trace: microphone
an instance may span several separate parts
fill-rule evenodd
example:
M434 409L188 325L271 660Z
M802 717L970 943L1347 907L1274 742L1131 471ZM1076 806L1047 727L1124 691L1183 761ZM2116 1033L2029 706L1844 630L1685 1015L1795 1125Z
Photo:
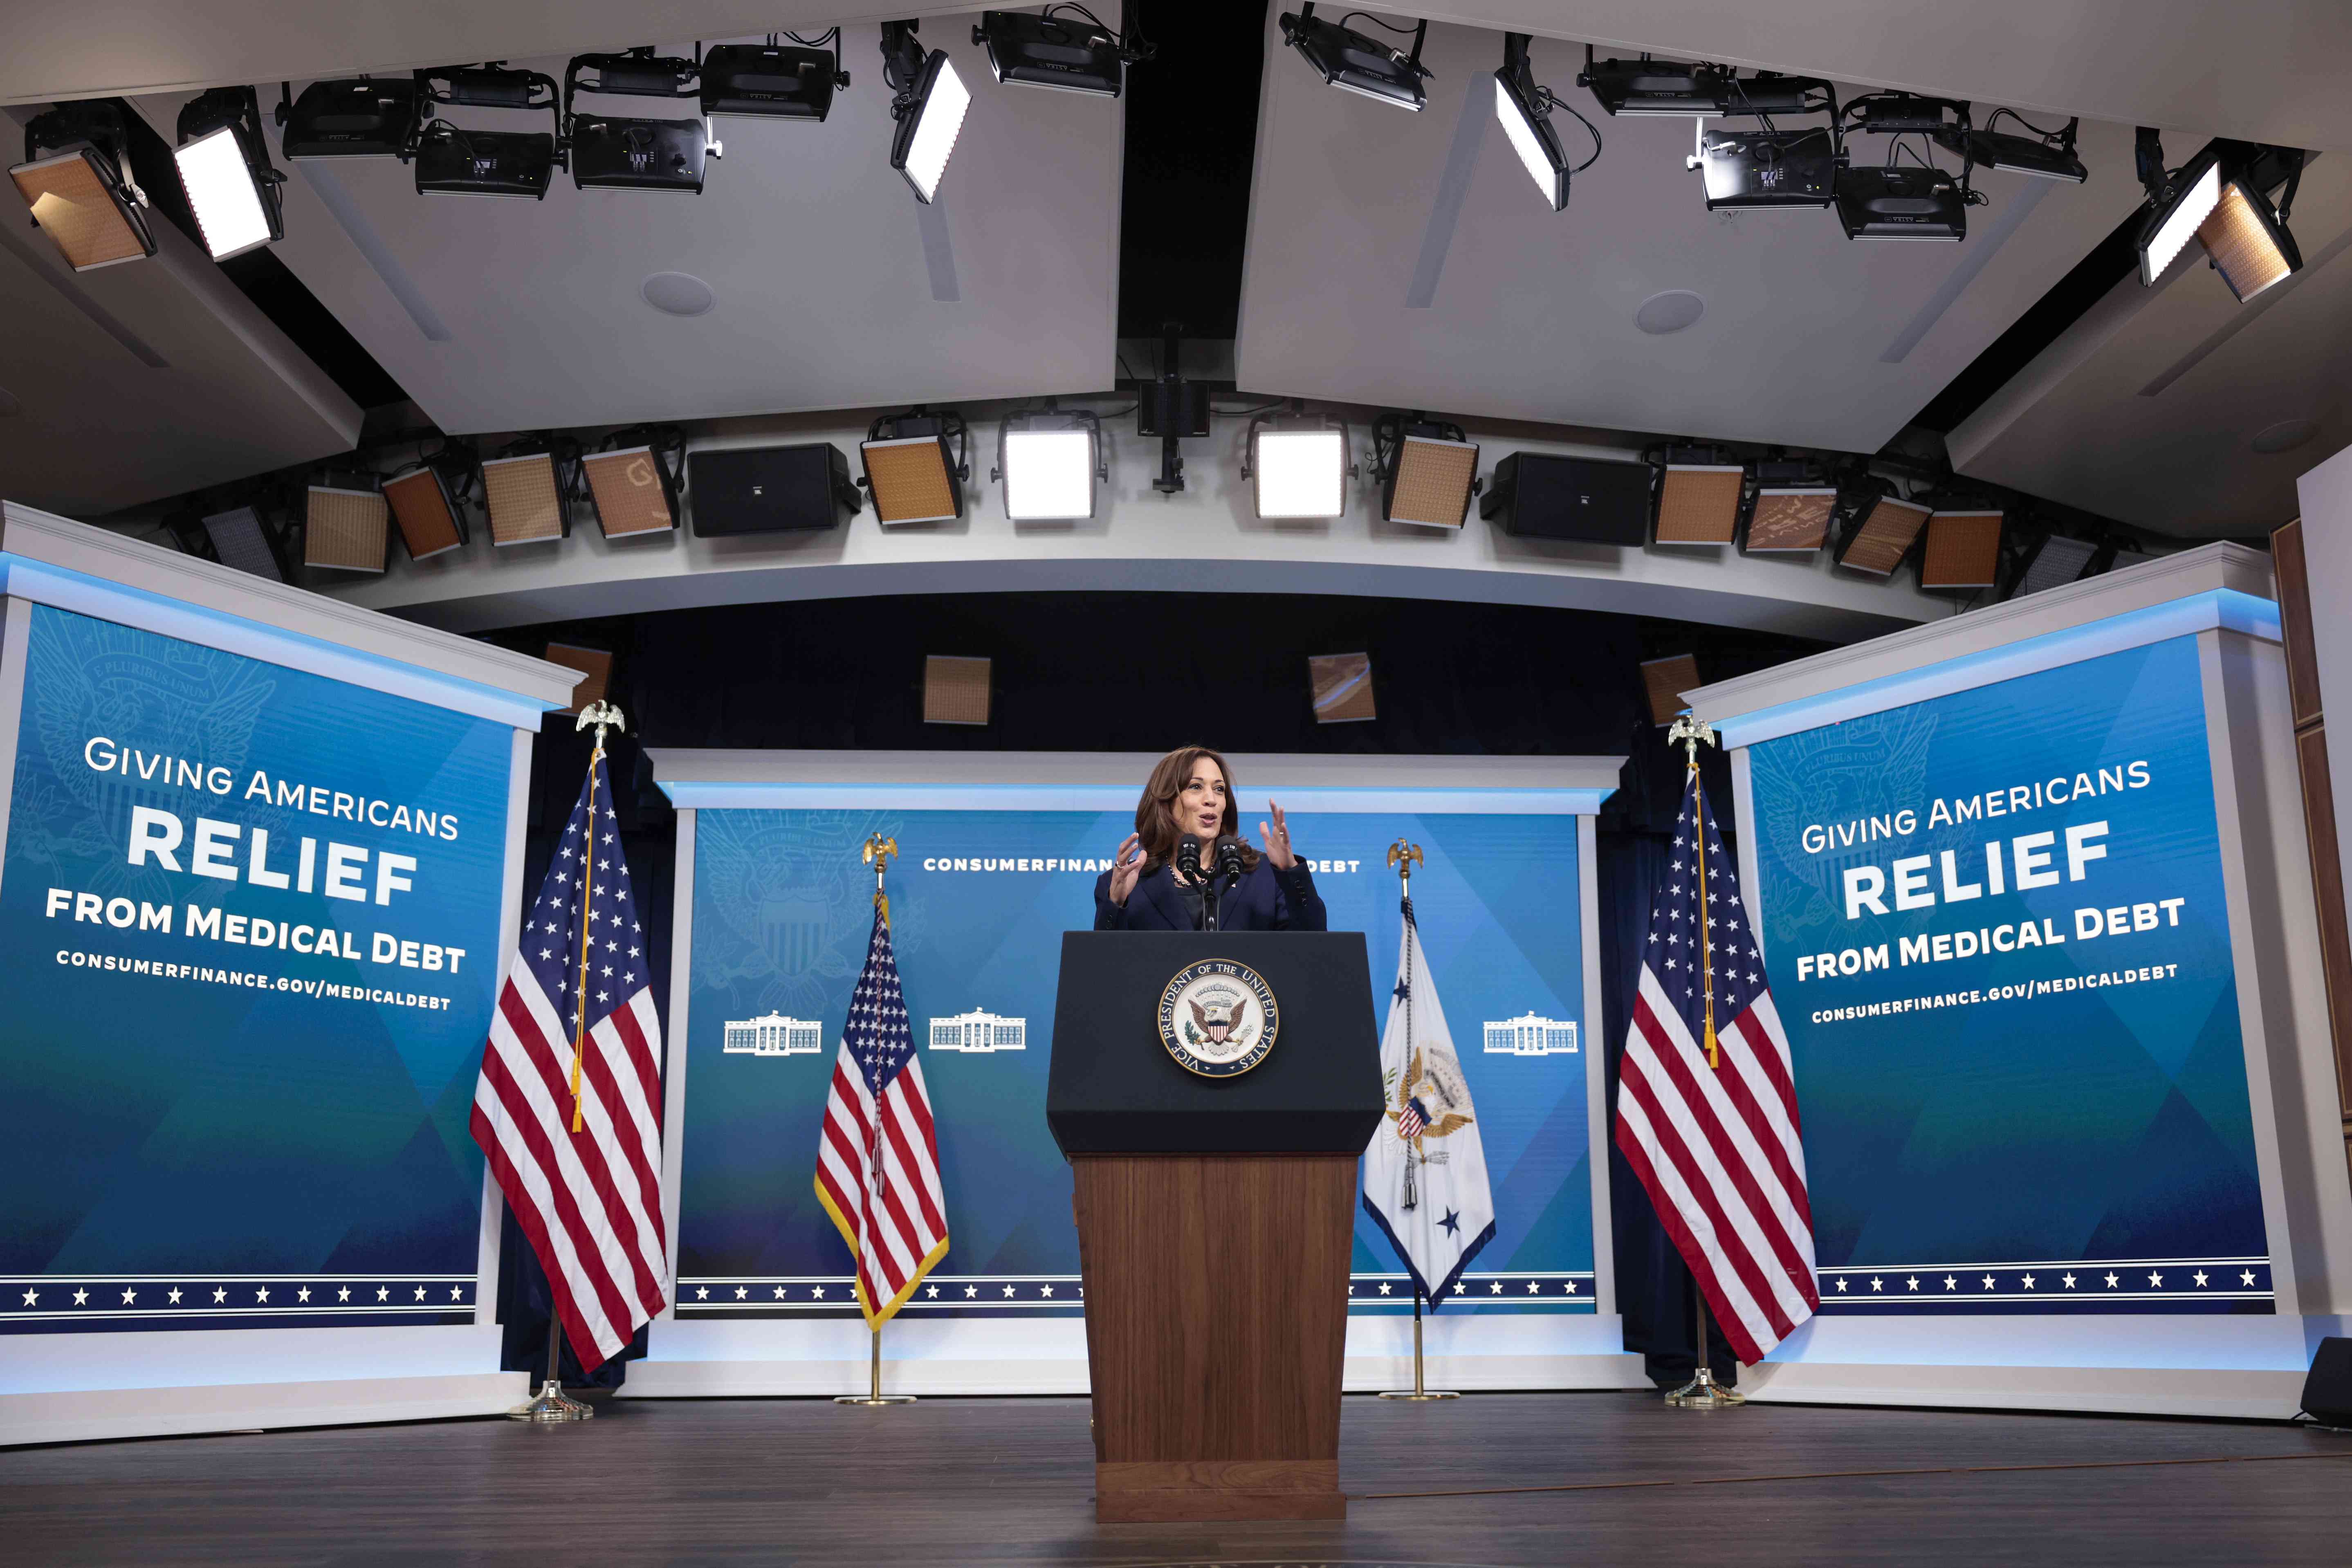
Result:
M1202 842L1196 835L1185 834L1180 838L1175 856L1175 864L1178 873L1189 880L1200 880L1202 876Z
M1243 847L1240 840L1231 836L1219 837L1214 847L1214 859L1219 876L1238 877L1243 874Z

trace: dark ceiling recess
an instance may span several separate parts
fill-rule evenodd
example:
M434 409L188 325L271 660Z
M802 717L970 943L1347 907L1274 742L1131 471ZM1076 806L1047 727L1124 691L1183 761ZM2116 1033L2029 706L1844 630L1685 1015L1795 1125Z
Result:
M407 396L395 381L283 262L266 247L218 263L221 270L272 323L363 410L402 402ZM127 101L117 100L125 124L133 174L154 207L200 247L203 240L179 180L172 148Z
M1129 15L1141 16L1141 33L1158 48L1157 58L1129 69L1127 90L1118 331L1121 338L1157 337L1167 321L1180 321L1195 339L1230 339L1235 336L1265 49L1265 0L1207 0L1181 5L1131 0Z

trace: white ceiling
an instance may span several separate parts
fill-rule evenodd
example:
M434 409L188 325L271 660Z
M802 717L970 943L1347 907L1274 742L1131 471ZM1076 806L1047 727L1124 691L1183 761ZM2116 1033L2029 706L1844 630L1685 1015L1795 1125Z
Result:
M2296 513L2295 478L2352 440L2352 395L2346 383L2352 353L2352 158L2326 157L2309 166L2290 219L2306 261L2305 270L2241 307L2196 247L2150 290L2132 275L1948 438L1959 471L2163 531L2197 538L2264 534ZM2266 428L2294 420L2312 423L2314 435L2290 451L2263 454L2251 444Z
M2080 149L2094 175L2081 186L1980 172L1990 205L1969 209L1969 238L1958 245L1848 241L1830 209L1707 213L1699 175L1684 168L1695 137L1690 119L1608 119L1574 79L1582 51L1563 43L1535 46L1535 74L1598 124L1606 149L1575 182L1567 211L1549 213L1494 119L1492 74L1501 59L1496 33L1433 26L1423 58L1436 73L1419 115L1328 88L1270 35L1237 354L1239 381L1255 392L1702 437L1874 451L2140 202L2126 128L2085 123ZM1480 142L1429 304L1409 304L1417 276L1426 283L1432 229L1442 235L1447 169L1458 142L1475 135ZM1697 323L1674 335L1645 335L1633 321L1643 300L1671 289L1694 290L1706 304ZM1559 111L1553 118L1575 160L1591 147L1580 126Z
M68 515L88 516L347 450L360 430L361 411L230 283L203 252L167 221L156 216L157 257L76 275L44 235L18 216L0 223L0 497Z
M716 122L726 154L709 165L701 195L577 189L562 173L543 202L419 195L411 168L389 159L298 163L286 184L286 237L275 251L442 428L455 434L1090 391L1113 382L1123 105L1090 97L996 86L966 26L947 18L924 28L925 42L949 50L974 98L937 205L926 210L887 162L890 125L875 27L846 28L843 62L854 76L823 124L727 118ZM684 319L656 311L640 294L648 276L672 270L703 279L718 301L706 314ZM582 106L659 118L693 113L692 105L582 94ZM548 129L550 116L457 108L449 117L482 128ZM168 132L180 98L141 100L150 121ZM561 79L563 59L517 60Z

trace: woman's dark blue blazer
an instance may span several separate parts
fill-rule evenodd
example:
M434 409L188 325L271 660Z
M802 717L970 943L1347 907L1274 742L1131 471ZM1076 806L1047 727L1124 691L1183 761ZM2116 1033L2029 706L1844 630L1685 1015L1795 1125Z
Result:
M1263 856L1252 868L1220 890L1219 926L1227 931L1265 930L1327 931L1327 911L1303 859L1286 872L1279 871ZM1172 868L1165 866L1142 877L1123 906L1113 903L1108 896L1112 872L1100 875L1095 889L1096 931L1140 930L1189 931L1194 929L1189 908L1176 888Z

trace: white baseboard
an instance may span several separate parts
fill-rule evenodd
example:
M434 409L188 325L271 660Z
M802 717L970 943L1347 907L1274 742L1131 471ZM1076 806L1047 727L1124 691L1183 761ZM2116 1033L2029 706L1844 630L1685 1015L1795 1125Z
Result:
M156 1388L121 1388L0 1394L0 1445L19 1445L496 1415L521 1404L529 1396L525 1373L515 1372L279 1383L251 1383Z
M632 1363L620 1398L824 1396L863 1394L868 1389L869 1367L865 1360L651 1361ZM1622 1354L1446 1356L1427 1358L1425 1385L1464 1392L1643 1388L1650 1386L1638 1356ZM1014 1361L885 1360L883 1392L944 1397L1015 1394L1087 1394L1089 1391L1087 1363L1082 1358L1037 1358ZM1411 1357L1349 1356L1343 1375L1346 1391L1359 1394L1412 1386Z
M1742 1369L1738 1388L1754 1402L1868 1405L2286 1419L2297 1413L2305 1373L2297 1371L2091 1367L1769 1363Z

